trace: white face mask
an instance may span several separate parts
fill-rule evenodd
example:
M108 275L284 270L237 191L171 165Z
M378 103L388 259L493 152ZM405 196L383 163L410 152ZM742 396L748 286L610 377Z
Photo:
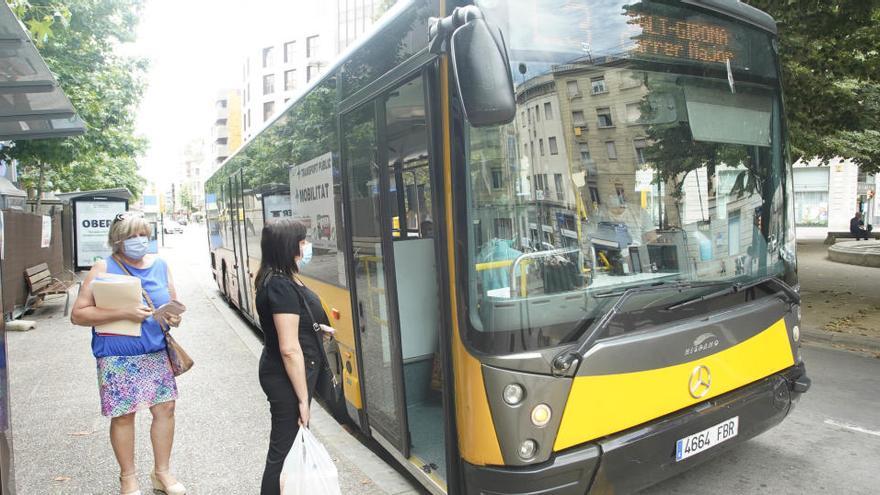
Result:
M123 251L126 257L133 260L140 260L146 255L149 247L149 239L144 236L137 236L123 241Z
M309 242L307 242L303 245L301 245L301 258L297 262L298 268L301 269L309 263L312 257L312 244Z

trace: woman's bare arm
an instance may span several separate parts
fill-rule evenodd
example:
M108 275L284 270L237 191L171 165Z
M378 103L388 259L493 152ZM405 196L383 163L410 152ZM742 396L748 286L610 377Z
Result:
M299 341L299 324L300 316L296 314L282 313L273 314L273 319L278 335L280 351L285 369L292 384L300 405L308 405L308 392L305 365L305 359Z
M116 321L127 320L141 322L152 314L148 308L143 306L129 309L109 309L96 307L91 284L97 276L106 272L106 263L100 260L92 268L83 282L73 306L70 319L73 324L90 327L102 325Z

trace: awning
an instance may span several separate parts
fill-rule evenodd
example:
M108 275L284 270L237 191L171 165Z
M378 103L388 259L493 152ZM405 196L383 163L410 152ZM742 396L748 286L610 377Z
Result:
M0 5L0 141L60 137L78 135L85 132L85 124L76 114L72 104L59 86L21 24L4 0Z

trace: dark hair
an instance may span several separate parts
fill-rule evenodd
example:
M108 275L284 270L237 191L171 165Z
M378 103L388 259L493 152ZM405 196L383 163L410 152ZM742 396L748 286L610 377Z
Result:
M297 221L289 219L283 219L264 226L261 235L261 245L262 255L261 264L256 276L256 288L260 290L266 277L273 272L289 277L298 272L294 258L300 255L300 242L305 239L307 231L304 225Z

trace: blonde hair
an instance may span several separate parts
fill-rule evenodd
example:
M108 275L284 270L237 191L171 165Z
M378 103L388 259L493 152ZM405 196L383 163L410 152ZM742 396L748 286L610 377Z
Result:
M113 221L110 228L108 241L114 254L118 254L122 252L123 246L123 241L133 236L140 234L149 236L151 232L151 228L143 217L130 214L127 214Z

